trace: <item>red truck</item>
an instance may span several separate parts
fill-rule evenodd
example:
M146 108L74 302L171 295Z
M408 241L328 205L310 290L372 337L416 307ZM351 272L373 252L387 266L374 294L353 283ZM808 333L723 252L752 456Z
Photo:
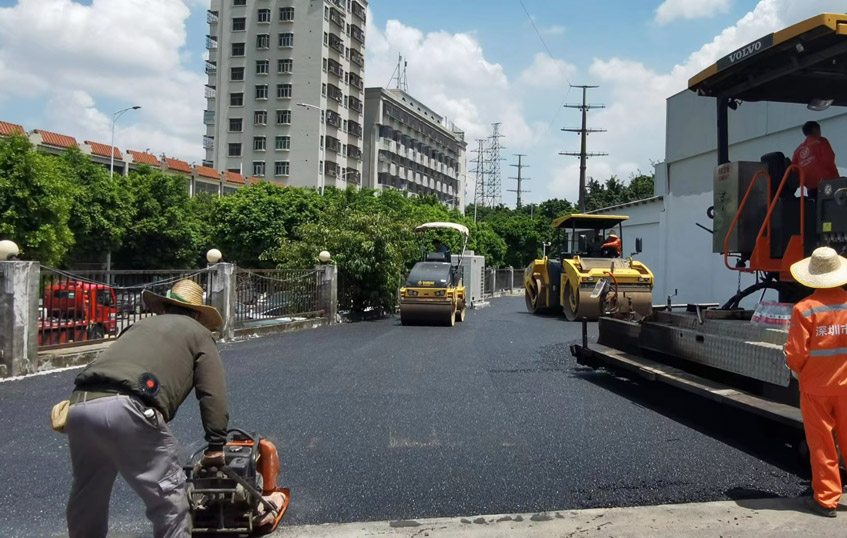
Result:
M93 284L71 280L49 285L44 289L42 314L39 322L38 345L52 345L89 340L103 339L108 335L117 335L117 303L114 290L105 284Z

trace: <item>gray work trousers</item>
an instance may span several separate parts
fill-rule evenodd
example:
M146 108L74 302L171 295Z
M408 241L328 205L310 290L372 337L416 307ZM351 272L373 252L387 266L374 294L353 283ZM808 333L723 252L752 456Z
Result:
M73 484L67 508L67 519L70 538L106 538L108 531L108 518L110 495L116 476L120 474L145 503L147 517L153 524L155 538L189 538L189 509L185 489L185 476L179 461L176 440L159 412L151 419L144 417L144 404L127 396L117 395L74 404L70 406L66 427L73 470Z

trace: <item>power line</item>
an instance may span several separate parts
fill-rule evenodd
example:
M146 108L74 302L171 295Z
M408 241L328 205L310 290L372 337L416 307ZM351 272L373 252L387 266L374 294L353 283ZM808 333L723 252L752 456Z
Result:
M540 32L536 26L532 18L523 1L524 0L518 0L523 9L531 25L535 32L548 54L552 59L553 55L550 50L543 38Z
M562 131L579 133L581 136L581 148L579 152L560 152L560 155L572 156L576 156L580 158L579 199L579 205L581 214L585 212L586 178L586 162L589 157L604 156L609 155L606 153L591 153L587 152L587 135L591 133L600 132L605 132L605 129L589 129L587 126L587 112L592 109L606 108L604 105L589 105L587 102L587 90L599 87L597 86L583 85L573 86L573 87L582 89L583 97L582 104L565 105L565 108L573 108L581 110L582 114L582 124L581 128L563 128Z
M512 177L508 178L517 180L517 189L508 189L508 192L515 192L517 196L516 209L521 209L522 203L522 193L532 192L527 190L522 189L522 182L530 180L530 178L524 177L522 175L522 169L530 166L522 164L522 157L527 156L524 154L515 154L518 158L518 164L510 164L510 166L517 168L517 177Z

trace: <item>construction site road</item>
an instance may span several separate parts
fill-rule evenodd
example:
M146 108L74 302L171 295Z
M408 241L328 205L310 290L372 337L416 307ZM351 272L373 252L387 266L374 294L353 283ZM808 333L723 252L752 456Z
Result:
M488 308L470 311L466 321L454 327L403 327L397 318L336 326L224 344L220 347L228 378L231 425L261 433L275 443L280 452L282 485L292 489L292 502L278 535L291 525L420 519L484 514L535 513L601 508L799 496L808 490L808 468L794 450L797 433L665 387L628 380L578 366L568 352L568 344L580 338L580 325L559 318L527 315L522 298L495 298ZM50 406L69 395L77 369L0 383L0 447L4 456L3 487L0 493L0 528L4 537L64 536L64 510L71 479L66 438L49 430ZM113 492L110 523L114 536L150 536L142 504L120 478ZM187 451L203 445L197 403L190 396L171 425Z

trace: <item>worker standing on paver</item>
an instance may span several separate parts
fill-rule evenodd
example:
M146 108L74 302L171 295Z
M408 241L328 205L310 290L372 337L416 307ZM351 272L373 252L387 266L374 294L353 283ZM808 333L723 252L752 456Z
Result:
M787 363L790 369L797 374L801 395L801 410L811 459L813 496L804 502L813 513L827 517L836 517L836 510L842 494L842 490L836 445L833 435L837 431L838 443L842 448L847 448L847 292L842 288L847 282L847 261L829 247L815 249L811 257L791 265L791 273L798 282L817 291L795 305L785 350Z
M192 280L176 282L165 298L145 290L143 298L147 308L159 315L141 320L130 327L97 359L76 377L65 429L67 433L73 471L73 484L67 508L67 519L70 538L106 538L110 496L116 476L120 474L145 503L147 516L153 524L155 538L189 538L189 508L185 490L185 475L179 460L177 443L167 424L193 388L199 401L202 421L209 446L200 465L223 465L228 418L226 390L223 367L211 332L223 323L217 309L202 304L202 288Z
M815 199L818 187L822 180L838 178L839 174L835 162L834 152L828 140L822 136L820 125L814 121L808 121L802 126L802 131L806 138L795 151L791 163L798 166L803 170L805 187L808 191L808 196Z

